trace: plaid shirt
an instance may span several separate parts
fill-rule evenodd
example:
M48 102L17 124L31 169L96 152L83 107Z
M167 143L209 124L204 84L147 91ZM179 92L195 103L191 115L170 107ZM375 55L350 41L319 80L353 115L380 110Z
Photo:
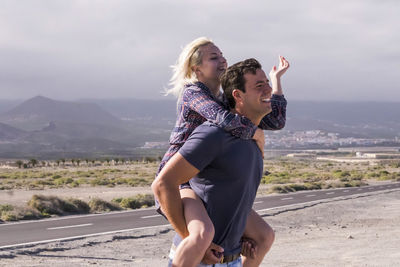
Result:
M188 138L193 131L197 127L207 120L213 122L218 126L229 132L234 136L244 139L251 139L256 131L257 127L247 118L238 114L234 114L229 111L229 107L225 98L221 100L215 98L209 89L201 82L186 85L184 92L178 104L178 115L175 127L172 131L170 138L170 147L164 156L159 168L159 172L168 160L175 154ZM271 101L272 111L264 117L258 126L264 130L277 130L281 129L285 126L286 118L286 108L287 102L283 95L272 95Z

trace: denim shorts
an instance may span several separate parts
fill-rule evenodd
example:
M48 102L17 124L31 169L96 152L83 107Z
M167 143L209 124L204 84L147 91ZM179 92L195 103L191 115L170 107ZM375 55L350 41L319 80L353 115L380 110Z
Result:
M208 265L201 263L196 267L242 267L242 262L241 257L240 257L235 260L231 262L225 263L219 263L211 265ZM169 255L168 267L172 267L172 260L174 256L175 252L175 251L171 249Z

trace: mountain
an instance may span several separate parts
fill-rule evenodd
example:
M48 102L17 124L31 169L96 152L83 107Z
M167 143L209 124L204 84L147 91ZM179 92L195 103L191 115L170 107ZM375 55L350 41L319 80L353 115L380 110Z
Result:
M26 132L22 130L16 128L3 123L0 123L0 142L3 142L17 139L22 137L26 135Z
M0 121L15 127L27 130L39 130L46 126L49 122L54 121L64 122L83 123L121 127L121 121L116 117L107 112L94 103L82 103L62 101L55 100L41 96L36 96L22 103L10 110L0 115Z
M400 103L388 102L321 102L299 101L288 102L287 113L287 123L285 129L294 131L299 130L310 130L314 129L323 130L329 132L335 132L347 137L378 138L392 138L396 136L400 136Z
M95 103L115 116L119 118L132 118L139 119L137 118L158 119L176 119L176 112L177 108L176 103L176 99L171 99L167 98L165 99L88 99L80 100L89 103Z
M61 101L54 100L41 96L37 96L26 101L0 115L0 145L1 157L22 157L25 155L38 155L36 156L45 155L85 154L119 151L128 151L144 144L152 134L138 136L132 128L126 127L126 123L117 118L94 103L84 103Z
M396 136L400 136L400 103L390 102L343 102L291 101L289 98L287 109L287 122L284 129L293 131L316 130L321 130L338 133L343 137L378 138L392 138ZM153 127L161 127L162 129L171 130L176 120L176 100L167 99L160 100L118 99L99 100L93 99L86 99L85 102L92 102L97 104L107 111L120 118L127 119Z
M145 150L141 149L145 142L166 142L175 123L176 117L176 100L166 99L161 100L123 99L88 99L75 102L59 101L40 96L36 96L16 106L4 101L0 103L11 108L0 115L0 157L23 157L28 155L32 157L52 158L72 156L84 156L125 155L131 157L143 154ZM279 134L290 134L291 131L320 130L333 133L338 133L340 137L381 138L392 138L400 136L400 103L378 102L328 102L294 101L288 100L286 126Z
M18 105L23 102L23 100L13 99L15 100L0 99L0 114L9 110L10 110Z
M390 102L327 102L305 101L289 101L288 106L287 113L289 117L304 118L310 118L315 120L328 121L334 121L338 123L347 125L362 124L376 124L390 122L400 123L400 103Z

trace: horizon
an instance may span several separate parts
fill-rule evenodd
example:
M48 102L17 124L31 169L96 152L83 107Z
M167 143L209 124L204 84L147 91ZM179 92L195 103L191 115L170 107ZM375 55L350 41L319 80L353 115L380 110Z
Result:
M54 98L43 95L35 95L35 96L24 98L0 98L0 101L20 102L22 103L26 101L37 97L41 97L49 99L56 101L69 102L95 101L100 101L104 100L111 101L134 100L157 101L177 101L177 98L169 96L162 98L145 98L127 97L105 98L77 98L73 99L73 98L69 99L61 98ZM294 99L290 99L290 101L298 102L321 103L391 103L395 104L399 103L400 105L400 100L394 101L387 100L383 101L371 100L361 100L357 101L353 100L314 100ZM290 104L288 102L288 107Z

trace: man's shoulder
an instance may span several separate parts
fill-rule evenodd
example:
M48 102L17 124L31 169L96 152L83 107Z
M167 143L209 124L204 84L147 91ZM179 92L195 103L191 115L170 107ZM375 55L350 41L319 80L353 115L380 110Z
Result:
M207 121L197 127L193 132L193 134L199 135L210 138L222 138L228 133L221 128L215 124Z

